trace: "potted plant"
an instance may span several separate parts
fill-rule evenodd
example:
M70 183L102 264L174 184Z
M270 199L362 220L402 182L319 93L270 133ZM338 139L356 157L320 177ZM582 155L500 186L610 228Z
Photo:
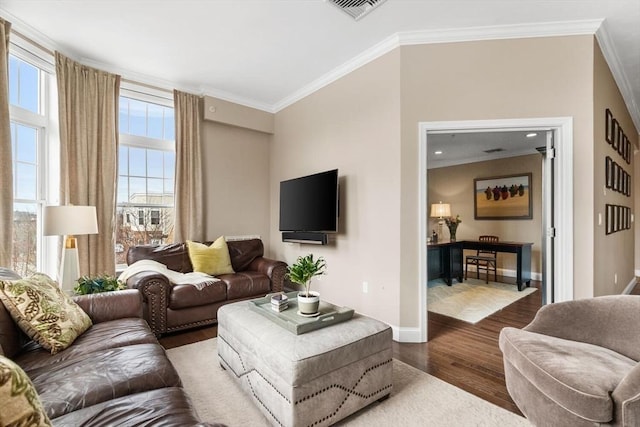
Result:
M115 277L107 275L93 277L87 276L80 277L77 281L74 290L75 294L81 295L105 292L126 289L125 284L117 280Z
M299 292L297 297L299 313L303 315L314 315L318 313L319 303L319 293L310 290L311 281L314 277L325 274L326 264L322 256L314 260L313 254L297 257L296 262L287 268L287 277L293 282L305 287L304 292Z

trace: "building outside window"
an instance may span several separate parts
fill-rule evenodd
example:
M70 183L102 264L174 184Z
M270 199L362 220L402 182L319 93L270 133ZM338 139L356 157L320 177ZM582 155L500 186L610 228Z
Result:
M147 245L173 242L174 210L175 144L174 127L174 112L171 100L163 100L141 95L137 92L122 90L119 106L120 143L118 165L119 170L117 204L116 249L116 263L118 268L122 268L126 263L126 253L130 246L143 244Z

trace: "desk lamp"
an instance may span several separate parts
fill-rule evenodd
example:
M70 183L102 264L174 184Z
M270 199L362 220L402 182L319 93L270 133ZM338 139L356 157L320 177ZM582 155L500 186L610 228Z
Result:
M450 204L444 203L443 204L441 200L439 203L431 205L431 217L435 217L439 218L438 227L438 236L443 236L443 231L444 217L450 217L451 213Z

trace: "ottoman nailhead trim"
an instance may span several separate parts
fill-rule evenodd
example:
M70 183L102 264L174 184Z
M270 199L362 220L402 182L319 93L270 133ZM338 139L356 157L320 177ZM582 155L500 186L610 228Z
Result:
M374 365L366 369L351 389L339 384L333 384L300 399L294 402L295 405L320 395L332 389L337 388L344 391L346 393L345 397L335 410L329 414L307 426L312 427L324 422L336 416L344 405L349 397L352 395L366 400L378 395L392 388L392 384L387 385L367 395L354 391L367 374L377 368L387 365L392 362L392 358L385 361ZM285 396L266 378L255 368L247 371L241 356L237 350L222 336L218 335L218 338L225 342L228 346L237 356L244 372L239 374L234 371L226 360L222 356L218 355L233 374L239 379L244 376L247 376L247 381L253 396L280 426L284 426L281 422L256 394L250 379L247 375L252 372L256 372L266 383L288 403L292 402Z
M315 397L333 388L337 388L346 392L345 397L335 410L330 414L308 425L308 427L312 427L324 422L336 416L346 402L349 397L353 395L366 400L383 392L392 388L392 384L389 384L367 395L362 394L355 391L358 385L367 374L373 370L388 364L393 361L390 359L386 361L375 365L366 369L351 389L339 384L334 384L301 399L294 403L298 404Z
M251 390L253 396L281 427L283 425L281 421L280 421L266 404L259 398L254 389L248 374L255 371L265 382L289 404L292 402L285 396L269 381L256 369L254 368L248 371L245 366L241 356L238 351L229 344L230 343L218 334L218 338L225 342L228 346L237 356L241 364L243 371L241 374L236 373L230 365L222 356L218 355L224 362L232 373L239 379L244 376L246 376L247 382Z
M338 388L348 393L362 398L367 399L377 394L381 391L386 389L388 386L380 390L374 392L367 395L362 394L355 391L358 385L367 374L369 372L373 370L388 364L392 362L390 358L389 360L376 364L371 367L366 369L351 389L339 384L335 384L328 386L323 389L313 393L300 399L295 402L296 405L317 396L329 390L329 389Z

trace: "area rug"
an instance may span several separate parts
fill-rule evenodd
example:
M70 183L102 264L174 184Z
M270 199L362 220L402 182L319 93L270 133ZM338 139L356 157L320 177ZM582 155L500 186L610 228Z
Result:
M438 313L470 323L476 323L488 316L502 309L516 301L538 290L534 287L528 287L519 292L516 285L494 282L485 283L485 281L476 279L468 279L461 283L454 282L453 286L448 286L442 281L430 281L428 285L428 292L427 299L428 311Z
M456 426L531 426L525 419L399 361L393 359L393 389L390 397L384 401L375 403L336 424L338 426L436 426L441 427ZM230 427L241 426L262 427L271 425L231 376L220 367L217 357L216 338L167 350L167 354L181 377L184 387L202 421L225 423Z

